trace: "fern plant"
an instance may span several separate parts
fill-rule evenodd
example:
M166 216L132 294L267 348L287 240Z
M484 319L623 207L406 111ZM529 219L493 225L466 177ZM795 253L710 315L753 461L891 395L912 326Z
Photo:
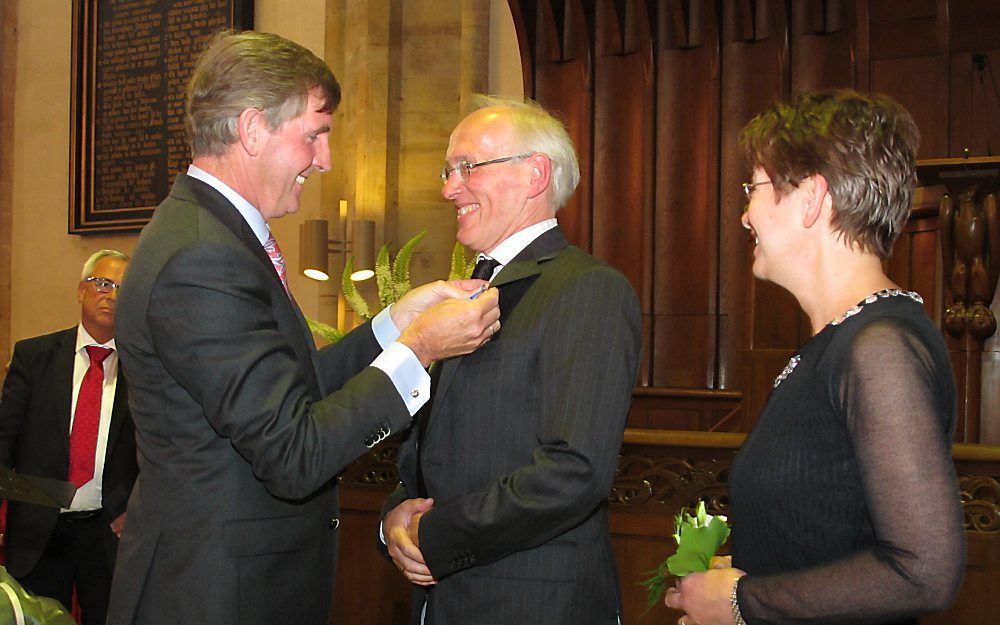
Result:
M409 268L414 248L426 236L426 231L421 231L404 244L394 259L390 257L388 243L382 246L375 261L375 278L380 310L395 302L411 289ZM347 302L359 316L366 320L372 318L373 314L365 299L360 294L355 283L350 278L353 268L352 258L347 259L342 277L342 290Z
M426 236L426 231L421 231L403 245L394 259L390 258L388 243L382 246L375 261L375 271L376 287L379 303L378 311L397 301L411 289L410 280L410 264L415 246ZM368 303L359 291L356 284L351 278L353 271L353 258L348 256L341 279L341 287L346 302L363 320L370 320L374 315ZM475 257L467 261L465 247L456 242L452 252L448 280L464 279L469 277L475 264ZM344 334L335 327L307 318L310 330L331 343L341 339Z
M471 275L475 265L475 255L471 260L467 260L464 246L457 241L452 251L450 268L448 281L467 278Z

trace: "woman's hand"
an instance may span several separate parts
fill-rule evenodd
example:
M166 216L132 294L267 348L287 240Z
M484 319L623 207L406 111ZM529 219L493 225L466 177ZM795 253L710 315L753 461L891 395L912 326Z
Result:
M692 573L679 580L676 587L667 590L664 601L666 606L686 612L685 616L678 620L680 625L733 625L733 617L731 603L731 597L735 581L744 575L745 571L727 566L731 561L727 556L713 558L713 568L706 572Z

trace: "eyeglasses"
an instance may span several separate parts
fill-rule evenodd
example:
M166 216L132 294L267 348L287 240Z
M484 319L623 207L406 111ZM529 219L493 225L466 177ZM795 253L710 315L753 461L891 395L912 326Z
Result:
M93 276L83 280L84 282L88 282L98 293L105 294L111 293L114 290L120 288L120 285L108 279L101 277L93 277Z
M764 180L766 181L751 182L747 182L741 183L741 187L745 193L748 200L751 199L752 194L754 190L757 186L767 185L772 184L772 181Z
M530 156L532 152L528 152L511 156L474 163L470 163L464 160L459 161L454 167L448 167L447 165L441 170L440 175L442 182L446 184L453 173L458 173L460 181L464 184L468 182L473 169L488 165L501 163Z

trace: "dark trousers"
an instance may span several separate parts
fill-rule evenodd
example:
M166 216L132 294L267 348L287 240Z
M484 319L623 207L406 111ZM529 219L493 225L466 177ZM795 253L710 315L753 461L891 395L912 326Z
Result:
M78 600L81 608L83 625L105 625L112 571L107 559L104 541L110 529L101 513L82 519L74 519L69 515L61 514L44 552L35 568L26 576L18 580L33 594L58 599L69 611L71 603L73 587L76 586Z

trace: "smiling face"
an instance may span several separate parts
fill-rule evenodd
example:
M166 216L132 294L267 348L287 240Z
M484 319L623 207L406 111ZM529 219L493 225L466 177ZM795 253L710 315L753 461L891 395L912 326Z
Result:
M297 116L289 119L275 129L268 129L264 123L261 132L260 151L253 183L253 202L266 220L298 211L303 184L312 173L326 171L330 168L329 134L332 121L332 112L321 112L323 101L315 89L309 94L305 110Z
M773 184L757 184L751 194L748 205L741 219L743 225L750 233L754 241L754 259L752 269L754 275L759 279L771 281L783 286L782 276L784 272L794 269L796 251L802 243L802 229L796 226L801 223L802 213L795 208L801 204L799 188L794 188L779 199ZM770 182L770 178L763 168L754 168L752 183Z
M542 154L479 167L471 170L468 181L463 183L458 173L452 173L444 184L442 195L456 206L457 240L474 251L488 253L511 235L554 214L531 186L535 169L534 159L544 159ZM452 133L446 159L449 168L461 161L476 163L510 156L524 152L518 144L513 128L495 109L483 109L473 113L462 121Z
M81 305L81 321L83 326L94 339L102 343L108 342L114 335L114 318L118 289L113 287L109 293L99 293L93 283L81 280L78 287L78 301ZM89 277L97 277L104 278L120 285L127 265L126 261L120 258L112 257L103 257L95 264Z

